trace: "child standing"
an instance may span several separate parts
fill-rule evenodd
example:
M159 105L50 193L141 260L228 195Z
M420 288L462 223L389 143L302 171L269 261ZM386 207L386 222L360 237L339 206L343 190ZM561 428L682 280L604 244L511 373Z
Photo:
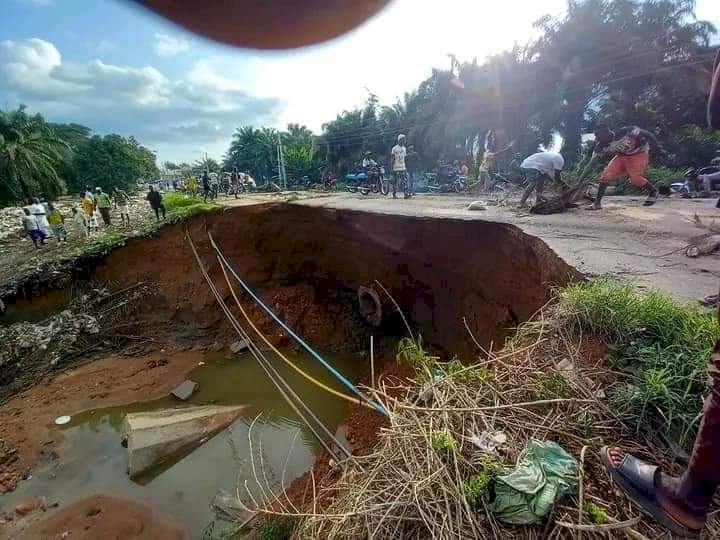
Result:
M44 244L45 235L41 229L35 216L32 215L29 208L23 208L24 215L22 218L22 222L23 228L31 238L35 247L39 249L40 245L38 243L39 239L40 244Z
M47 219L51 229L58 242L67 242L67 233L64 224L65 219L63 214L51 203L48 203L48 211Z
M98 223L94 213L95 207L95 203L91 193L87 192L81 193L81 202L84 215L85 219L85 223L87 228L88 233L98 229Z

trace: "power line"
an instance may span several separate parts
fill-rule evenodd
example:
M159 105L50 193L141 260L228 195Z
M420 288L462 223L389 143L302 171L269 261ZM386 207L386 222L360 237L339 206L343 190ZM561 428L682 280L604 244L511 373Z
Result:
M387 135L397 134L407 130L415 129L424 127L428 128L443 125L449 122L458 121L467 118L465 114L458 113L453 116L448 116L440 120L426 123L419 123L391 128L383 128L378 131L374 128L362 128L358 130L349 129L345 132L347 136L334 133L329 138L322 135L323 141L330 145L343 143L350 144L361 142L366 138ZM615 78L569 89L561 90L560 95L572 94L601 85L605 86L650 75L661 72L703 64L715 58L715 53L711 53L695 61L658 67L642 72ZM542 97L528 104L518 105L505 105L494 110L485 112L485 118L492 121L491 115L516 110L522 110L541 103ZM567 101L565 105L578 105L586 103L586 99L580 99L576 101ZM477 122L479 118L475 117L472 121Z

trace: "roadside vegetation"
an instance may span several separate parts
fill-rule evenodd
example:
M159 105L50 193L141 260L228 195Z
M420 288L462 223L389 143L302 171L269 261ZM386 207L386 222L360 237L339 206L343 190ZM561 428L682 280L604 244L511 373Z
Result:
M420 338L406 337L398 343L397 361L413 366L416 380L408 382L398 397L390 398L382 385L375 391L390 412L391 420L373 451L344 465L336 481L328 483L319 478L313 512L309 516L285 502L283 511L273 510L270 515L286 514L297 519L296 536L364 538L370 529L380 537L458 537L485 536L526 538L571 536L580 514L583 523L600 528L625 521L632 537L658 538L662 531L652 520L633 521L637 513L605 482L595 452L602 445L619 443L637 453L669 446L668 438L690 448L706 390L707 364L711 348L720 331L713 313L693 305L682 303L658 291L641 292L626 283L601 279L572 285L558 291L557 298L533 320L521 325L502 351L480 352L477 363L464 365L455 359L446 361L429 353ZM581 499L576 486L556 505L554 512L523 528L509 525L496 503L499 475L507 475L531 440L557 443L579 463L583 482ZM653 459L671 471L670 452L653 452ZM717 518L708 522L710 532L719 532ZM261 486L262 467L257 465L253 473ZM263 506L249 508L262 514Z
M86 188L102 187L107 193L114 187L133 190L140 178L155 179L159 173L154 154L131 137L127 138L116 134L91 136L90 128L76 124L61 124L49 122L40 114L29 114L23 105L14 110L0 112L0 206L15 204L29 204L31 197L44 197L51 201L66 193L78 193Z
M578 334L588 333L604 337L610 346L609 360L612 366L628 375L628 380L612 396L622 412L630 416L640 430L641 426L665 431L685 448L692 444L707 388L707 368L710 352L720 332L715 314L695 305L682 303L659 291L639 292L631 284L602 279L588 283L570 285L561 292L557 308L560 319L568 330Z
M168 192L163 196L163 200L167 213L167 224L174 224L188 219L200 214L217 212L221 210L222 206L212 202L204 202L201 197L195 197L176 192Z

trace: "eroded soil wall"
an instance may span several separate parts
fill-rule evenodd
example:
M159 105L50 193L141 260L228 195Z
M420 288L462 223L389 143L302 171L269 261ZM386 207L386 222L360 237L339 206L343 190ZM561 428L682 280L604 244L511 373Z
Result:
M299 333L315 344L360 349L369 327L358 333L358 325L363 325L357 309L356 293L359 286L373 286L378 279L401 305L415 329L421 332L425 340L449 352L467 356L474 349L462 322L464 317L482 345L502 339L510 328L527 319L550 298L550 287L580 278L580 274L555 255L544 242L509 225L485 222L413 217L318 209L291 204L238 207L218 214L198 217L186 224L165 228L155 238L129 241L128 245L110 254L94 273L94 278L122 287L141 281L157 282L159 296L149 299L144 317L202 325L231 334L198 268L185 239L186 231L192 236L217 285L230 302L230 296L207 235L209 230L241 276ZM255 319L275 342L286 339L248 298L241 296ZM398 335L402 332L396 320L383 330Z

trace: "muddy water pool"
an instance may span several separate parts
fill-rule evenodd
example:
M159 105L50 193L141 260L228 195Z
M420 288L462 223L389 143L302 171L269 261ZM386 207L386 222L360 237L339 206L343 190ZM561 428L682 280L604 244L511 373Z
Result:
M60 459L46 455L27 481L22 482L15 491L0 498L0 503L5 508L31 496L44 496L49 504L65 505L86 496L99 493L133 498L151 505L163 516L185 525L191 538L201 538L215 517L209 505L219 489L234 493L237 485L254 484L250 461L249 427L259 413L251 435L256 458L261 445L270 484L279 489L284 471L286 484L309 469L321 447L272 385L254 359L248 354L228 359L221 353L207 353L203 360L205 364L195 369L189 378L199 383L199 389L185 404L198 405L216 404L225 405L243 404L249 406L233 425L174 463L165 464L136 482L126 476L127 450L121 446L120 430L124 414L181 406L173 397L123 406L90 410L77 414L72 411L58 411L58 414L73 414L72 421L63 428L69 449ZM347 412L347 403L311 385L270 352L268 358L321 420L333 431L337 430ZM337 381L315 360L306 354L285 350L285 354L305 371L334 388L342 389ZM351 380L357 380L366 365L359 355L350 353L345 355L327 355L327 359ZM215 523L215 531L225 524Z

